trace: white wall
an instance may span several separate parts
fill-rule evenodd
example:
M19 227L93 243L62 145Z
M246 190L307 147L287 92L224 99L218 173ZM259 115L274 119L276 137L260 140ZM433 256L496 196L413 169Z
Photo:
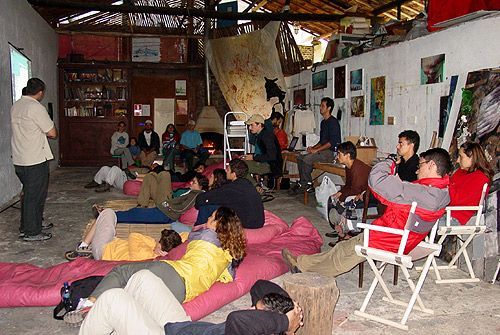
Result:
M418 38L317 67L317 71L328 69L328 88L311 91L311 71L308 70L287 79L289 97L293 97L293 91L300 88L307 88L308 95L307 100L318 114L321 96L333 97L333 67L347 65L346 75L349 76L349 71L364 68L365 118L350 118L350 89L346 90L348 99L336 99L335 104L345 106L341 123L343 136L354 135L364 135L375 138L380 152L394 152L398 134L405 129L414 129L421 135L421 150L429 147L433 131L438 131L440 97L449 94L450 77L457 74L463 78L471 71L500 66L500 15L470 22ZM370 78L385 76L386 84L385 118L383 126L369 126ZM445 53L445 80L441 83L420 86L420 70L421 58L440 54ZM395 116L395 125L387 125L387 116ZM457 93L462 87L457 87Z
M55 123L58 124L57 117L58 106L57 101L57 70L58 40L57 35L41 16L24 0L1 0L0 5L0 208L18 194L21 189L21 185L14 171L11 156L11 149L10 140L11 136L10 111L12 105L9 42L19 48L24 48L23 53L32 60L32 75L41 79L46 83L47 87L45 99L42 103L46 106L48 102L53 102ZM58 142L51 139L50 143L54 157L58 157ZM57 159L51 162L51 170L57 166Z

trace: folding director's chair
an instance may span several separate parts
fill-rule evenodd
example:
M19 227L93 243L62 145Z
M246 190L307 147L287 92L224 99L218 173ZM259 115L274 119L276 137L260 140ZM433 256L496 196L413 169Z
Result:
M437 278L436 283L440 284L445 283L455 283L478 282L481 280L475 276L468 253L466 249L476 236L484 233L486 229L484 222L484 215L483 210L488 184L483 184L482 194L478 206L450 206L446 207L446 226L440 227L438 230L437 234L441 236L437 244L442 245L446 237L456 235L459 243L460 247L456 254L448 264L443 266L437 266L435 258L432 265ZM454 269L458 268L455 264L462 254L464 258L469 272L470 278L450 279L442 279L439 270L445 270ZM451 213L454 211L461 211L459 210L477 211L475 215L470 220L467 225L451 226Z
M357 227L364 228L364 244L355 246L355 250L358 255L365 258L373 271L375 275L375 277L369 289L366 297L360 309L353 312L359 316L404 330L408 330L406 323L410 313L413 308L426 313L433 314L433 311L425 307L419 295L429 269L434 257L439 255L442 245L421 241L409 254L405 255L404 252L410 232L422 234L431 231L431 237L430 242L434 239L437 227L437 221L433 223L421 220L415 213L417 203L413 202L406 224L404 229L399 229L359 223ZM382 300L398 305L406 307L403 317L400 322L389 320L377 315L366 313L365 311L376 287L379 283L386 295ZM394 299L382 277L382 275L388 264L392 264L401 268L405 278L412 292L411 298L408 303ZM385 250L369 247L370 231L376 231L391 234L401 235L402 237L397 253L391 252ZM410 277L409 271L413 266L413 261L426 258L422 271L416 285ZM375 264L375 260L381 262L379 267ZM414 306L416 302L418 306Z

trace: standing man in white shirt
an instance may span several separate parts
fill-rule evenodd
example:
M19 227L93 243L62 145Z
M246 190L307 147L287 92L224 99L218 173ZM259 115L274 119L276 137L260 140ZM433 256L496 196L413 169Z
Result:
M56 139L57 131L44 106L40 102L44 99L45 85L43 81L37 78L32 78L27 81L26 93L11 107L11 117L12 135L11 139L12 153L12 158L16 174L23 185L23 195L21 199L21 217L20 236L25 241L43 241L51 238L53 234L42 232L42 228L50 229L52 224L42 227L43 213L48 190L49 176L49 166L48 161L54 159L47 138Z

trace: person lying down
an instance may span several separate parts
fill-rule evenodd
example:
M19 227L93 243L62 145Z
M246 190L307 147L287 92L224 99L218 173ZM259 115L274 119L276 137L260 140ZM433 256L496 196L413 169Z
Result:
M151 259L161 256L166 256L170 250L181 244L183 240L177 232L167 229L162 230L160 239L157 241L149 236L138 233L130 233L128 239L115 238L116 230L117 217L114 210L104 208L94 205L93 208L94 213L97 217L95 222L91 226L81 242L77 246L75 250L65 252L65 258L71 261L79 257L93 258L97 260L118 261L137 261ZM188 234L184 234L184 241Z

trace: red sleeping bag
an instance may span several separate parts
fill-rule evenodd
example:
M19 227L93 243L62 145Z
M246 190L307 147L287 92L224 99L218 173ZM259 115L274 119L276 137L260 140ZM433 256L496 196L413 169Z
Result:
M238 268L234 282L225 284L217 282L206 292L189 302L184 304L184 308L193 320L198 320L247 293L257 279L273 279L289 270L281 258L281 250L286 247L295 254L310 254L318 252L322 244L322 238L310 221L303 217L296 219L290 228L286 223L272 213L266 211L266 223L263 228L247 232L248 245L247 250L247 255ZM82 258L69 263L65 262L45 269L33 265L22 263L0 263L0 307L45 306L56 306L60 300L60 288L65 281L71 282L75 280L94 275L106 275L118 262L97 261ZM169 259L179 259L185 253L186 243L171 251L167 257Z

